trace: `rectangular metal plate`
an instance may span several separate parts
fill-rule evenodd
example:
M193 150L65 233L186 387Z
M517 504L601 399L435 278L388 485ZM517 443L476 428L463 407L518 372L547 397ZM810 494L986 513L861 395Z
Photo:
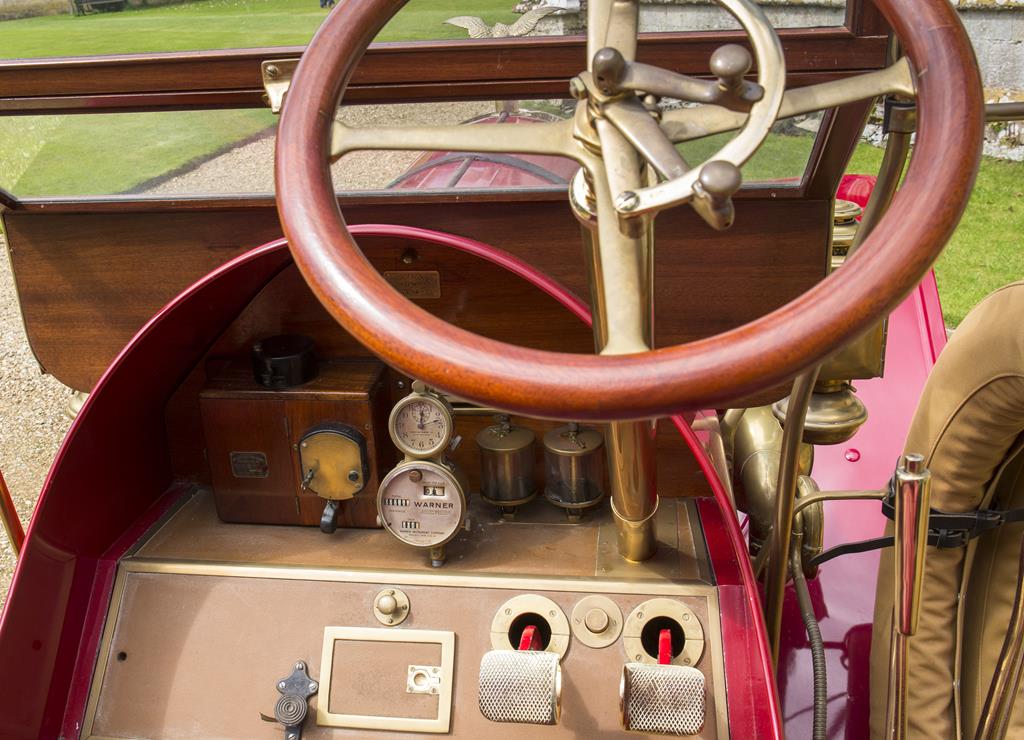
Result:
M317 708L317 725L332 727L430 733L447 733L450 728L452 689L455 652L455 633L450 631L346 627L333 626L325 628L321 666L319 698ZM338 672L356 671L360 680L388 679L380 671L394 671L395 685L400 685L403 691L407 681L408 661L392 661L393 665L370 666L363 662L335 666L339 641L365 645L372 643L409 643L440 647L440 678L437 695L436 716L388 716L332 712L332 685ZM423 715L424 702L433 703L434 694L408 696L417 703L409 708L409 713ZM400 712L405 704L400 702L394 707Z
M233 476L237 478L268 478L269 468L266 453L260 452L231 451L230 456L230 465Z
M383 276L392 286L406 297L412 299L437 299L441 297L440 275L438 271L384 271Z

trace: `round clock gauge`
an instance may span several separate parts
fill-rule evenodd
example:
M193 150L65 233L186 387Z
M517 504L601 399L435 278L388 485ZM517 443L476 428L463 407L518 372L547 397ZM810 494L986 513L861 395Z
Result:
M397 403L392 411L389 421L389 431L394 443L402 453L413 458L424 458L433 457L441 453L449 443L453 432L454 425L452 413L449 406L442 398L430 393L412 393Z

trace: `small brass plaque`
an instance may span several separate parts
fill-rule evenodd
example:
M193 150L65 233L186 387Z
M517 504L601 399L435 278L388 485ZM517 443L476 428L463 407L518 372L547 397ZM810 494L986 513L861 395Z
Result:
M406 297L412 299L436 299L441 297L440 276L438 271L384 271L383 276L392 286Z
M261 452L250 452L232 451L230 455L230 463L233 476L237 478L268 478L269 467L266 455Z

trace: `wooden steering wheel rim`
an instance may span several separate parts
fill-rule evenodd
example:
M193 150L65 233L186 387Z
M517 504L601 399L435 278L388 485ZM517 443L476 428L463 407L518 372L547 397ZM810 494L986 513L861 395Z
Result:
M354 70L370 41L407 0L343 0L330 14L309 45L296 72L280 123L275 157L278 210L296 264L323 305L360 342L391 365L431 385L467 399L532 416L586 420L640 419L666 415L686 409L714 407L786 380L862 333L911 291L944 247L968 201L983 141L982 90L973 50L949 0L874 0L897 33L914 69L918 93L918 128L914 157L887 214L840 273L831 275L791 302L748 324L703 340L638 354L614 356L566 354L522 348L476 335L442 321L397 293L364 257L342 219L329 171L330 133L337 105ZM945 186L941 199L930 189L937 181Z

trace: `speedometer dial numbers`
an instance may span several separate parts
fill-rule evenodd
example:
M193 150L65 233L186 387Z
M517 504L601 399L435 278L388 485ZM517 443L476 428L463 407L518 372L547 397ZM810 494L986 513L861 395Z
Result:
M381 483L377 501L381 524L394 536L407 545L430 550L432 565L440 565L445 560L444 545L456 535L464 521L466 502L461 484L450 469L442 464L421 460L403 462L390 472Z
M443 399L429 392L419 393L415 392L397 403L390 416L389 429L393 441L398 449L408 457L420 459L438 456L443 452L451 438L454 424L451 410Z

